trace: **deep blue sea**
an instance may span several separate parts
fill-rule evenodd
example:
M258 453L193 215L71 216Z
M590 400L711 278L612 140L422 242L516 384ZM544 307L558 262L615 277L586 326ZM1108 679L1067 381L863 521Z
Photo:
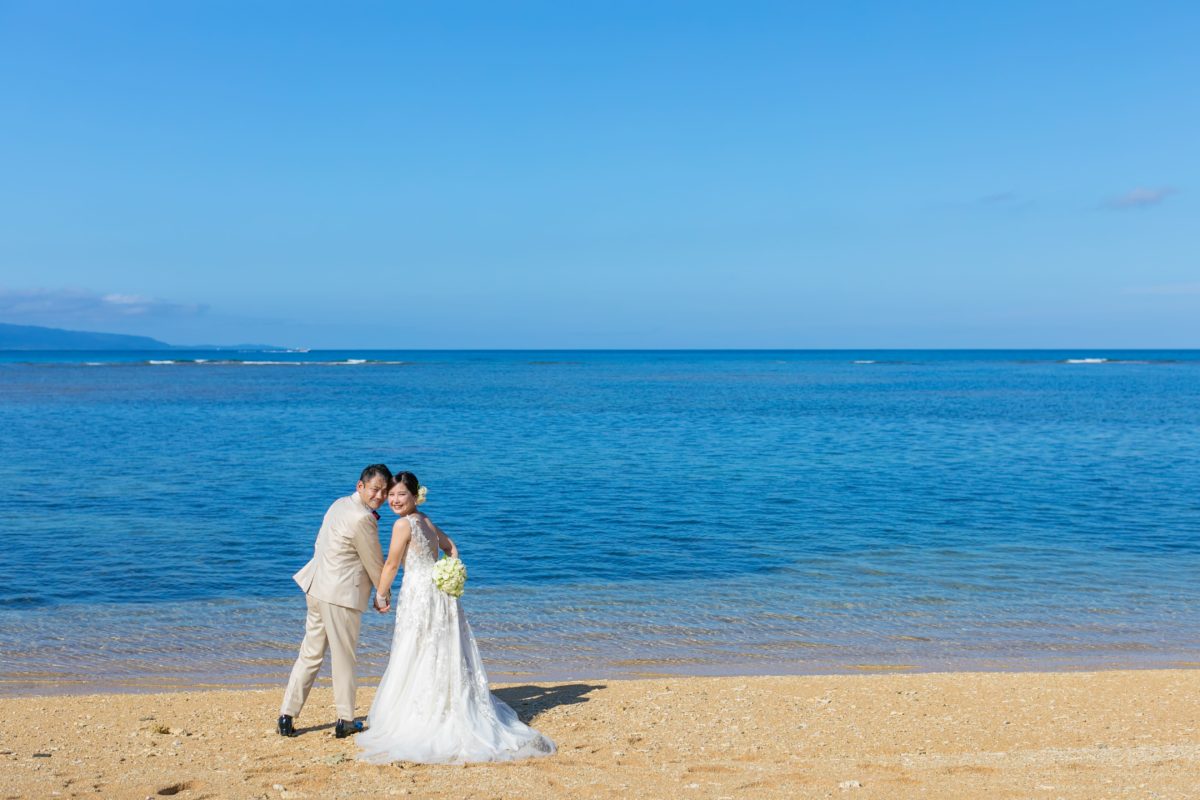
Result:
M0 693L235 684L282 687L303 632L304 598L289 577L307 560L328 503L352 491L360 467L378 461L417 473L430 492L425 511L458 541L471 574L464 602L492 676L569 679L670 673L725 674L836 672L878 669L1060 669L1189 665L1200 661L1200 351L680 351L231 353L175 352L0 353ZM361 663L368 676L380 674L390 636L390 616L365 615ZM393 516L383 509L384 548Z

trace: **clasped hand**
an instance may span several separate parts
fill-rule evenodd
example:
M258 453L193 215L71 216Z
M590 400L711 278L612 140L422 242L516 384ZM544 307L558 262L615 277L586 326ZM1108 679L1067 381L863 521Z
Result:
M390 602L390 594L381 595L376 594L374 601L374 608L380 613L385 613L389 611L391 607Z

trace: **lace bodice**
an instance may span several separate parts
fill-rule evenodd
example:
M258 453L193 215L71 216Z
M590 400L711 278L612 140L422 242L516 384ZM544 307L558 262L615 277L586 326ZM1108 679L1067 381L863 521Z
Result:
M404 561L404 568L398 603L395 612L398 625L412 625L418 619L425 620L431 612L431 604L449 599L443 595L433 582L433 569L438 555L436 535L420 515L412 514L406 517L411 527L411 534Z
M411 538L405 558L404 568L406 580L410 571L420 571L431 570L437 559L438 551L438 543L437 536L419 514L411 514L406 517L411 527Z

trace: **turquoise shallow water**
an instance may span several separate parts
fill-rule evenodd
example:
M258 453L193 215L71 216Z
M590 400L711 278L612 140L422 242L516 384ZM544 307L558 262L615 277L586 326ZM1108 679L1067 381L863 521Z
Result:
M923 669L1002 669L1172 665L1200 661L1200 353L1195 351L567 352L338 352L299 353L0 353L0 693L122 686L282 683L302 633L303 601L289 576L307 559L323 511L372 460L415 471L430 488L429 514L459 541L471 573L466 605L492 674L563 678L656 673L826 672L884 665ZM391 620L369 613L362 634L364 672L379 674Z

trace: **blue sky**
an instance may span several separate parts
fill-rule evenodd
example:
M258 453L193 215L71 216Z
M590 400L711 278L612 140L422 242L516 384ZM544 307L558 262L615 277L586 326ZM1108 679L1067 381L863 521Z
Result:
M1200 92L1200 7L1190 3L570 3L0 2L0 321L152 335L176 343L253 341L315 347L1200 347Z

